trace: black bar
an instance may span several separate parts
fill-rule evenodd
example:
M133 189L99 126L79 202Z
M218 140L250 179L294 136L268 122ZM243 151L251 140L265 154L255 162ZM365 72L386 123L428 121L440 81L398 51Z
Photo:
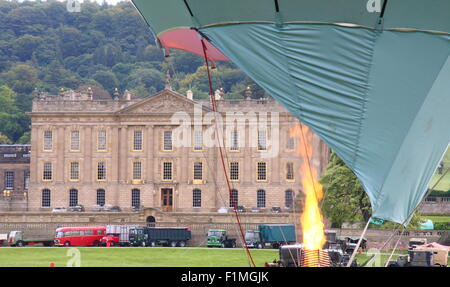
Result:
M184 0L184 2L189 12L191 17L193 17L193 14L191 9L188 3L187 4L187 0Z
M279 5L278 0L274 0L275 4L276 13L277 12L279 12Z
M383 18L387 4L388 0L384 0L381 13L380 16L380 18Z

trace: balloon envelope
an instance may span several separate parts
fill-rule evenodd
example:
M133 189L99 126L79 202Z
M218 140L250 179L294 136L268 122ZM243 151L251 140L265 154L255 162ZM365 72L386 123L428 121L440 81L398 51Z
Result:
M370 199L374 217L405 224L426 193L428 184L450 141L450 16L450 1L442 0L412 0L335 0L331 1L321 0L227 0L189 0L185 1L167 0L133 0L134 3L159 39L171 31L182 29L200 32L225 58L229 58L272 96L279 101L294 115L313 130L340 156L359 178ZM211 48L210 59L220 56ZM190 45L181 44L181 49L193 50ZM181 42L175 36L172 41Z

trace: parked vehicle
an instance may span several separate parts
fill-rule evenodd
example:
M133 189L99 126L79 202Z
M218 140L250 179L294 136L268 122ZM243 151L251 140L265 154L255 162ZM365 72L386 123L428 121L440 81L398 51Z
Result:
M352 254L359 240L359 237L355 237L343 236L345 237L340 237L337 240L338 243L342 244L343 247L346 254ZM364 250L367 248L367 239L365 238L363 238L361 242L360 247L363 251Z
M295 225L291 224L266 224L264 225L259 225L257 230L247 230L245 236L246 243L248 247L261 249L270 244L273 248L278 249L282 245L286 245L291 244L296 242L296 238Z
M67 212L67 208L65 207L56 207L52 209L52 212L56 213L63 212Z
M181 227L151 227L137 227L129 229L129 241L132 246L141 246L145 247L148 246L153 247L159 245L174 247L185 247L187 243L191 238L191 231L189 228Z
M9 245L15 247L15 246L20 247L22 247L28 245L42 244L45 246L52 246L53 244L53 238L43 237L37 237L39 236L33 237L28 236L22 231L12 231L8 234L8 238L7 241Z
M227 232L226 230L218 229L210 229L207 234L207 247L215 247L228 248L232 248L236 247L236 239L234 238L228 238Z
M220 213L228 213L228 209L225 207L220 207L217 212Z
M0 247L7 244L8 234L0 234Z
M236 211L240 213L242 213L246 212L246 210L245 206L240 205L236 207Z
M130 229L135 228L139 227L138 226L132 225L107 225L106 228L106 236L104 236L101 240L101 244L104 246L116 246L114 245L126 246L130 245L129 237L129 233Z
M277 206L273 206L271 209L271 212L274 213L281 213L282 212L281 208Z
M109 210L109 212L121 212L121 208L118 206L112 206Z
M54 240L55 245L60 246L99 246L102 238L106 235L106 227L102 226L97 226L95 227L63 227L56 229L56 232Z
M408 255L401 255L395 260L389 262L388 266L391 267L447 267L448 263L447 264L448 254L448 250L445 250L437 248L416 247L408 251Z
M70 207L69 206L69 211L72 212L84 212L85 210L84 206L82 205L78 205Z

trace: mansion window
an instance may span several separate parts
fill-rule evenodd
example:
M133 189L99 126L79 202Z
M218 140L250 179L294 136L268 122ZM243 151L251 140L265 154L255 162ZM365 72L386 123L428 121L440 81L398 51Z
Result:
M78 131L71 131L71 141L70 150L73 151L79 151L80 149L80 132Z
M163 150L166 151L172 151L173 147L172 140L172 131L164 131L163 136Z
M105 181L106 179L106 163L104 162L98 162L97 167L97 180L100 181Z
M139 207L141 205L140 200L140 190L138 189L133 189L131 195L131 206L134 207Z
M193 202L192 205L194 207L201 207L201 190L199 189L194 189L192 193Z
M267 141L266 136L266 131L264 130L258 130L258 151L263 151L267 150L267 146L266 141Z
M78 204L78 190L74 189L70 189L69 194L69 205L70 207L77 206Z
M295 148L295 137L291 135L291 133L292 132L288 131L286 145L286 150L291 151L293 151Z
M230 147L230 151L238 151L239 149L239 134L237 130L233 130L232 132L231 130L231 136L230 143L231 141Z
M286 165L286 180L289 181L293 181L295 180L294 175L294 167L293 162L287 162Z
M258 162L257 165L257 181L266 181L267 179L267 163L265 162Z
M140 162L133 162L133 180L141 180L142 178L142 163Z
M230 162L230 180L234 181L238 181L239 179L239 162Z
M44 137L44 141L43 150L46 151L52 151L53 147L53 134L51 130L46 130L43 135Z
M6 171L8 172L5 172L5 189L9 190L13 190L14 188L14 172L10 171Z
M79 180L80 176L79 167L79 162L71 162L70 165L70 180L74 181Z
M29 189L30 175L30 171L25 171L24 176L24 189L27 190Z
M232 189L230 193L230 197L229 206L235 208L238 206L238 190L234 189Z
M48 189L44 189L42 190L41 199L41 206L44 207L50 207L51 205L51 191Z
M107 142L106 131L104 130L99 130L97 136L97 150L100 151L106 151L107 149Z
M197 181L201 181L203 178L203 166L202 162L195 162L193 168L193 176L194 182Z
M197 151L201 151L203 148L203 135L202 131L195 131L194 136L194 150Z
M98 189L96 192L96 204L99 206L104 206L106 202L106 193L104 189Z
M143 147L143 138L142 131L140 130L136 130L134 131L133 142L133 150L136 151L142 151Z
M292 208L293 206L293 191L289 189L285 191L285 207L288 208Z
M173 163L171 162L163 162L163 180L165 181L169 181L173 179Z
M50 162L45 162L43 166L43 180L46 181L51 181L52 179L52 163Z
M266 206L266 194L265 190L258 190L257 193L257 207L260 208L265 208Z

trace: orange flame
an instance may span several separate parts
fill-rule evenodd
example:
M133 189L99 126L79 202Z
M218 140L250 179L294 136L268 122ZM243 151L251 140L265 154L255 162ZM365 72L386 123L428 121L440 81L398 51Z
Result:
M301 181L305 198L304 209L300 219L301 221L303 236L303 245L306 250L321 250L326 240L324 232L324 227L323 218L319 206L319 202L323 197L322 185L317 181L319 172L311 163L311 159L313 155L313 145L312 147L313 134L306 126L299 124L292 129L290 131L291 136L295 136L298 142L296 151L303 159L300 168L300 174L303 176ZM313 261L310 266L319 266L319 262L315 265Z

